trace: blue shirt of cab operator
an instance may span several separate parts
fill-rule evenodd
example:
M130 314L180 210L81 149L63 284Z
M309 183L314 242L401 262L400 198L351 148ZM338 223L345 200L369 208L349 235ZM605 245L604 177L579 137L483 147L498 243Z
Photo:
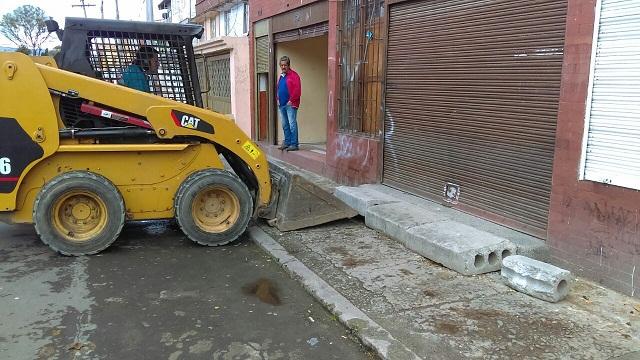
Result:
M136 53L135 57L131 64L123 71L119 84L141 91L149 93L151 92L149 75L153 74L157 74L159 67L159 62L158 51L150 46L141 46Z

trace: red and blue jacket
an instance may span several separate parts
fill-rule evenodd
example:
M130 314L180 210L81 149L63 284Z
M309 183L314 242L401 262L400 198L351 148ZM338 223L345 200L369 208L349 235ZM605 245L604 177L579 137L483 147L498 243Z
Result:
M278 80L277 89L277 96L278 104L282 106L286 105L290 100L293 108L298 108L300 104L301 90L301 81L299 76L294 70L290 69L285 75L281 74ZM286 81L281 81L284 79Z

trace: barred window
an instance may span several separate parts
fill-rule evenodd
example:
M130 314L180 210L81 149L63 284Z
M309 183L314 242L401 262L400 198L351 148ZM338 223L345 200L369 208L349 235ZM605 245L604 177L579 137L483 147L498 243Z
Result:
M224 114L232 114L231 101L231 84L230 61L229 54L210 56L205 58L199 59L197 64L199 71L201 87L204 92L203 97L204 106L209 109Z
M384 62L386 30L385 25L385 7L384 0L346 0L343 2L342 21L341 56L341 104L339 124L340 131L359 133L371 136L380 136L384 102Z

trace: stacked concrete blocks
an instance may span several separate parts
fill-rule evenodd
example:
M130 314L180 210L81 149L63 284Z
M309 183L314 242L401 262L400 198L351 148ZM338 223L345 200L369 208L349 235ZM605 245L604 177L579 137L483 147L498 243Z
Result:
M503 257L516 253L516 246L507 240L463 224L448 220L441 214L403 202L382 205L370 206L365 216L366 225L383 233L399 241L408 248L425 257L446 267L465 275L473 275L496 271L500 270Z
M407 231L408 239L406 246L412 250L446 267L465 275L474 275L497 271L501 268L502 259L515 253L517 247L507 240L469 226L452 221L439 221L434 223L413 227Z
M566 297L569 291L571 283L571 272L546 263L520 255L514 255L503 260L501 274L507 285L514 289L540 299L551 302L557 302Z

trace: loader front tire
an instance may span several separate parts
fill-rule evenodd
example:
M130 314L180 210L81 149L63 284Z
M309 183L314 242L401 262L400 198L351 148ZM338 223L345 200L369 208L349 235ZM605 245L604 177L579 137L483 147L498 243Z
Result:
M246 229L253 213L253 203L251 195L246 185L235 175L227 171L221 170L208 169L191 174L181 185L175 199L175 211L178 224L187 237L198 244L209 246L220 246L236 240Z
M72 171L59 176L53 179L42 188L35 201L33 211L33 218L36 230L42 241L58 252L64 255L77 256L95 254L105 249L113 243L121 232L125 219L125 211L123 199L116 187L107 179L94 173L83 171Z

